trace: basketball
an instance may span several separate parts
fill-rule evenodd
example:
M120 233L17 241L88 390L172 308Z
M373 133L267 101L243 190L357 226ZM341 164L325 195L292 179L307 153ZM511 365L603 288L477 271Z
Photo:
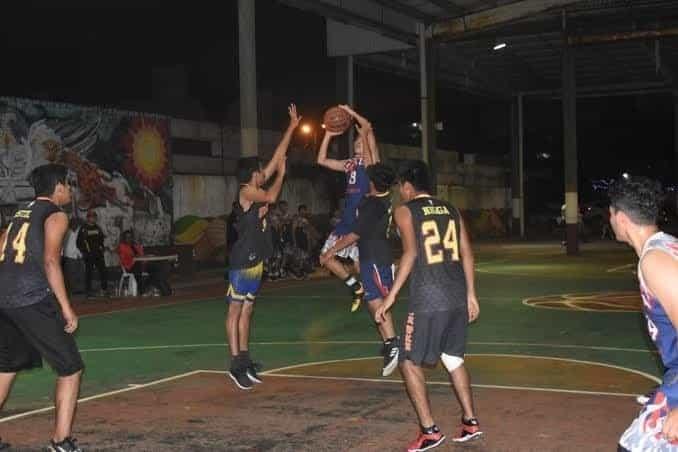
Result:
M343 133L351 126L352 119L349 113L337 106L335 106L326 110L323 117L323 123L328 131L335 133Z

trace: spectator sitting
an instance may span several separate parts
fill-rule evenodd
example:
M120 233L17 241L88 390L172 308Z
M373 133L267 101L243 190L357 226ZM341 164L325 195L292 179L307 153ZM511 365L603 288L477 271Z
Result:
M306 205L302 204L298 208L298 213L293 222L295 254L299 271L304 277L313 271L314 265L314 255L315 245L319 242L320 234L310 221L310 215Z
M168 282L168 276L169 270L167 264L161 263L139 262L135 262L135 257L145 256L144 250L142 245L134 241L133 232L128 230L123 233L118 249L121 266L128 272L133 273L137 282L138 291L138 295L143 294L144 287L142 277L143 270L149 273L149 283L158 289L163 296L168 296L172 294L172 290Z

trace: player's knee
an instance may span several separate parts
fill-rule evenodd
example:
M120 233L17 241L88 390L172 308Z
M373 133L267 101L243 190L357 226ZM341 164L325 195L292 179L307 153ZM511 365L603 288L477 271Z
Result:
M458 368L463 365L464 359L460 357L448 355L444 353L441 355L441 359L446 369L451 373Z

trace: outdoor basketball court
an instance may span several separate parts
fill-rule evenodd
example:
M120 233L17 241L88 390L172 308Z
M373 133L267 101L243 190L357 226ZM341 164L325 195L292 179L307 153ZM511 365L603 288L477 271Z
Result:
M340 283L330 280L268 283L259 300L254 322L252 354L265 365L265 383L248 392L240 391L224 376L227 354L223 329L224 301L213 295L189 296L144 307L148 301L113 303L122 310L83 316L78 338L87 367L74 433L86 450L267 450L402 450L417 432L416 420L397 371L392 378L380 378L379 342L365 310L350 315L348 297ZM467 360L475 388L477 410L486 438L459 447L448 440L440 449L499 450L614 450L617 439L638 410L634 397L657 384L660 371L657 356L645 338L635 275L635 256L623 246L610 243L584 246L580 257L566 258L558 245L483 245L477 247L480 320L471 327ZM21 375L0 418L0 435L19 449L35 450L46 444L54 417L50 407L54 377L49 368ZM460 413L444 373L438 368L428 371L429 389L437 425L450 437L457 429ZM394 312L399 321L404 317L406 299L400 299Z

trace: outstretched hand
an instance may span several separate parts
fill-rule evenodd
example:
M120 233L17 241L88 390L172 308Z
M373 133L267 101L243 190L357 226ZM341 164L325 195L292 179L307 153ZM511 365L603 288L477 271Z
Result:
M296 105L293 103L291 103L288 108L288 112L290 119L290 127L292 128L296 128L300 124L302 117L303 116L298 115Z

